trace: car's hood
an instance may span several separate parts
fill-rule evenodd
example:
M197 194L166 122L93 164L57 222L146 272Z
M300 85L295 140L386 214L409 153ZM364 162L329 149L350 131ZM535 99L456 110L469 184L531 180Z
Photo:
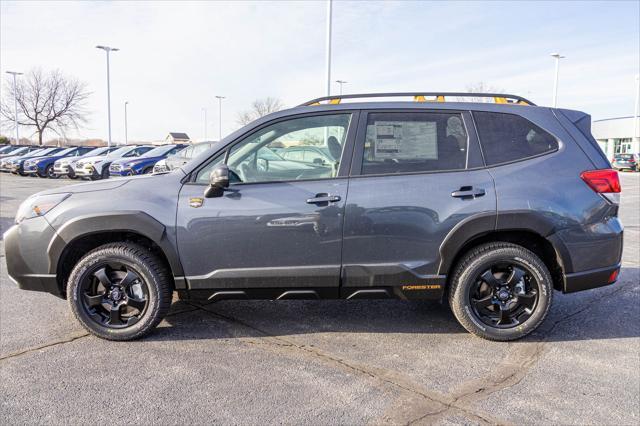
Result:
M105 156L91 156L89 157L82 157L78 159L82 161L83 162L93 162L101 160L103 160L107 157Z
M23 158L23 160L30 161L38 161L46 158L50 158L47 156L37 156L35 157L31 157Z
M137 163L155 161L162 159L165 157L134 157L132 158L123 158L113 161L112 164L122 164Z
M35 196L63 193L81 193L95 191L109 190L118 188L128 183L131 179L122 178L120 179L112 179L101 181L90 182L54 188L37 193Z

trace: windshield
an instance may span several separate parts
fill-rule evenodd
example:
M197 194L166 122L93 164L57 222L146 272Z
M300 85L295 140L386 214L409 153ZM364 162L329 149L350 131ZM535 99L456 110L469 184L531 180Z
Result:
M633 155L631 154L622 154L615 156L619 159L621 159L628 160L633 158Z
M62 156L74 151L77 148L73 147L72 148L68 148L61 151L55 154Z
M107 157L119 157L121 156L133 148L135 148L132 146L124 146L113 151L108 154Z
M155 157L162 156L168 153L173 150L176 150L176 146L172 145L168 145L170 146L163 146L152 149L144 154L140 157Z
M31 156L35 156L32 154L36 154L36 152L38 156L42 156L47 155L53 152L56 152L57 148L46 148L41 150L32 152L30 155Z
M97 156L102 155L106 152L107 152L109 148L105 147L99 147L101 148L96 148L82 155L85 156Z

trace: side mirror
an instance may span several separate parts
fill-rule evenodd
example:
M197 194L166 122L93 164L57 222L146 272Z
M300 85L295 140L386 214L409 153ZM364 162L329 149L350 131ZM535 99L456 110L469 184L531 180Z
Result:
M225 164L221 164L214 168L211 172L209 178L209 185L205 191L205 198L219 197L223 195L225 189L229 187L229 177L230 173L228 168Z
M317 157L313 159L313 164L320 165L324 165L325 162L320 158Z

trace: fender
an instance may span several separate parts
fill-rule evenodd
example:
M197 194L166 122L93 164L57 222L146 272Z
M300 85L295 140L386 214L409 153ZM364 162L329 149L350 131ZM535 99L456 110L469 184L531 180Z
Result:
M116 212L90 214L76 217L63 224L57 231L55 235L48 245L47 252L49 260L49 273L56 274L59 260L64 250L69 244L78 238L107 231L122 232L130 232L140 234L150 239L161 248L168 260L174 277L180 277L184 275L183 269L174 245L170 241L167 235L165 226L150 215L142 211L114 211ZM178 287L178 279L175 286Z
M557 230L557 225L552 218L543 213L526 210L517 210L495 215L491 213L483 213L469 217L456 225L445 238L440 247L440 262L438 274L447 274L452 265L453 261L462 248L473 239L486 235L492 232L509 231L522 231L531 232L539 235L550 243L555 250L557 258L565 273L569 273L573 271L570 255L564 243L554 234Z

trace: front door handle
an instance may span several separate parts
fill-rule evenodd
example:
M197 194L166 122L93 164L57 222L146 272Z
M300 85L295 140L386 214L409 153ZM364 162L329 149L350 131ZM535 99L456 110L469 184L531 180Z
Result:
M316 196L312 198L307 199L305 203L312 204L326 204L340 201L341 197L337 195L321 194L316 194Z
M451 196L457 198L474 198L486 195L485 194L485 190L481 188L475 188L471 186L462 186L460 189L451 193Z

